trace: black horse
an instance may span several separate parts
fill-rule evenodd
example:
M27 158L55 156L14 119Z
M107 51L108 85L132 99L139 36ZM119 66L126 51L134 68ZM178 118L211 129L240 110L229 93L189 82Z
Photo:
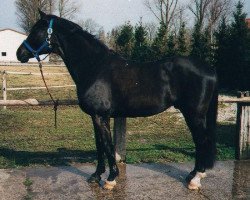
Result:
M115 153L110 130L110 118L117 117L143 117L158 114L173 106L181 111L192 134L193 140L195 144L196 158L194 170L188 175L189 189L196 189L200 187L200 180L204 175L205 169L213 167L215 159L216 149L216 137L215 133L218 101L217 84L217 79L215 69L206 65L201 62L191 58L179 57L167 58L159 61L144 63L138 63L124 59L116 53L109 49L102 43L93 36L74 23L64 19L51 15L47 15L40 11L41 18L34 26L26 41L21 45L17 51L17 59L24 63L34 56L38 59L40 54L54 53L60 55L65 63L77 87L77 92L80 108L92 117L94 127L98 161L96 171L91 176L89 182L99 182L101 178L101 174L105 172L104 154L107 156L110 172L105 187L112 188L115 184L115 179L119 173L115 158ZM48 31L48 27L54 31ZM39 48L39 52L34 50ZM43 45L45 40L47 44Z

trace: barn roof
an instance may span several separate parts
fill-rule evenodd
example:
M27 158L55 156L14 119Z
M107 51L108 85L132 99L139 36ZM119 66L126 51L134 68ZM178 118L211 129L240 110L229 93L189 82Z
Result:
M6 28L4 29L0 29L0 32L8 30L11 31L21 34L27 36L26 34L19 31L13 30L15 29Z
M250 18L248 18L247 17L246 22L248 26L249 29L250 27Z

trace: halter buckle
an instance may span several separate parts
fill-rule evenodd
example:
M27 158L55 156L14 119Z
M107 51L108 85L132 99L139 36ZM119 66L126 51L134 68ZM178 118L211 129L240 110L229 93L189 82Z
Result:
M50 35L53 33L53 29L52 28L48 28L47 32L49 36Z

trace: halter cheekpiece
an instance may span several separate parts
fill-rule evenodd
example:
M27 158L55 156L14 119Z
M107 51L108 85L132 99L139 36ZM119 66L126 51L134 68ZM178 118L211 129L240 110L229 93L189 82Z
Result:
M28 42L27 40L24 40L23 43L25 47L26 47L28 51L30 51L37 60L39 63L41 60L39 56L39 54L40 54L42 50L47 49L51 50L52 49L51 42L51 36L53 32L53 27L54 19L52 18L49 23L49 28L48 26L47 32L48 36L47 37L40 47L36 50L34 50Z

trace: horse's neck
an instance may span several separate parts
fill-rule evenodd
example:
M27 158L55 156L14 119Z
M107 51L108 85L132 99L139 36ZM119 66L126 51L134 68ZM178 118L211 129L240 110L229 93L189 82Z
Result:
M81 81L86 80L90 78L89 76L91 76L96 73L95 72L94 70L98 70L97 67L97 63L101 62L107 54L108 53L103 50L101 50L97 51L96 48L99 48L92 45L91 46L91 41L89 41L82 36L78 33L74 33L71 37L70 35L65 36L65 34L60 35L61 39L60 40L61 51L60 55L64 61L72 77L76 83L83 82Z

